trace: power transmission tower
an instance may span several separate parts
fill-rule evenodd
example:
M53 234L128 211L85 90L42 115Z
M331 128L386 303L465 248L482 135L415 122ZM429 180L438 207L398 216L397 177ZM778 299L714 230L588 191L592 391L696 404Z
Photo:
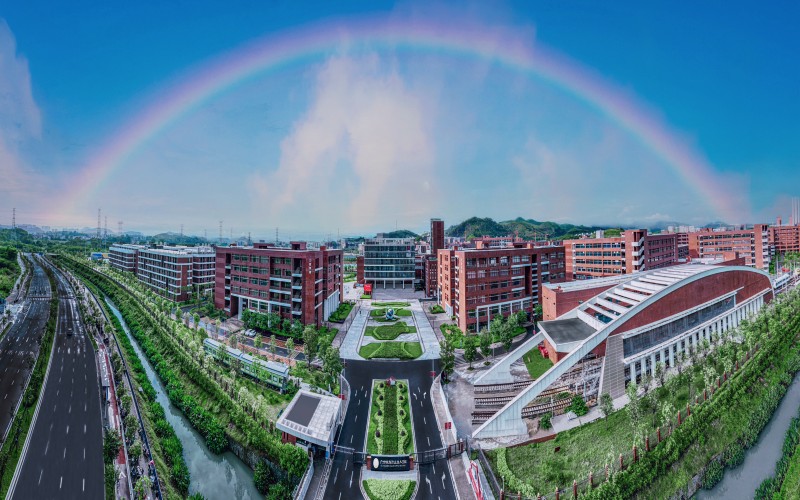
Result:
M275 244L277 245L279 241L279 229L277 226L275 229Z
M122 222L121 220L117 222L118 228L118 235L121 236L122 234L123 220Z
M108 218L109 217L105 216L104 221L104 240L107 240L108 236Z
M250 230L249 232L248 230L248 246L252 245L251 234Z
M219 243L222 244L223 238L223 220L220 220L219 223Z
M102 209L98 208L97 223L96 234L96 238L99 240L101 237L101 210Z
M180 236L181 240L183 238L184 226L182 223L180 226Z

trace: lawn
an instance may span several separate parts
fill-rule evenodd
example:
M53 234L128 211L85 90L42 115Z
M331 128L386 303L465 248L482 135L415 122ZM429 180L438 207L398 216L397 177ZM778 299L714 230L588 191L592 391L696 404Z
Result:
M543 374L554 365L549 358L543 357L536 347L523 356L524 361L530 376L532 380L535 380Z
M373 302L372 306L383 308L393 308L410 307L410 303L397 301L391 302Z
M377 342L365 345L360 348L359 353L365 359L382 358L415 359L422 355L422 349L419 342Z
M405 381L398 381L392 386L381 380L374 380L373 385L372 399L370 411L369 430L367 445L367 452L372 454L387 455L398 455L413 453L413 437L411 427L408 386Z
M416 333L417 329L402 322L398 321L399 322L389 325L384 325L376 327L372 326L365 329L365 335L370 336L379 340L393 340L402 334L409 333Z
M368 479L362 482L365 491L370 500L409 500L413 494L416 486L416 482L411 480Z

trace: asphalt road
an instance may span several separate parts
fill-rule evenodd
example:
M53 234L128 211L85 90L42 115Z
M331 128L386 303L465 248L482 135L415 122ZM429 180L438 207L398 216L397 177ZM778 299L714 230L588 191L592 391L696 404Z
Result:
M338 441L339 445L361 451L365 449L366 427L369 417L370 388L373 379L383 379L393 376L398 379L408 379L411 397L415 451L419 452L443 448L429 392L433 379L430 374L433 364L429 361L412 361L390 362L348 360L344 374L351 386L351 398ZM362 498L359 486L359 468L353 466L353 456L347 453L336 452L327 486L325 497L336 500ZM419 471L419 482L416 499L456 499L451 476L446 460L441 460L433 464L416 466ZM438 370L438 360L434 369Z
M11 422L12 416L18 404L38 354L40 344L49 314L50 285L46 275L40 265L34 261L33 270L29 292L17 321L13 324L0 342L0 409L0 432L4 436Z
M54 351L39 412L31 429L31 439L25 452L19 477L11 498L18 499L46 498L103 499L104 493L102 446L103 433L101 418L100 397L95 353L80 321L77 301L65 279L57 272L58 280L59 314ZM73 336L66 334L71 327Z

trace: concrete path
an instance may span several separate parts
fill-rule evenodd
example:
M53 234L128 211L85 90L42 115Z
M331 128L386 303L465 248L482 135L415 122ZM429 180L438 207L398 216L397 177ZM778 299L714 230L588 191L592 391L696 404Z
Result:
M361 360L365 359L358 354L360 340L369 318L370 307L364 302L358 313L353 319L340 348L340 358L347 359Z
M412 301L409 309L412 311L418 334L423 346L423 353L419 360L431 360L440 358L440 345L433 329L419 301Z

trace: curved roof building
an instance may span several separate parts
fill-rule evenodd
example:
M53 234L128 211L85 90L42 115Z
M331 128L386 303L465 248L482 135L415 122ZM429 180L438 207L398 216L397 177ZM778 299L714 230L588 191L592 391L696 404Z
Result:
M772 285L768 273L749 267L688 264L631 275L550 285L543 291L545 318L556 318L539 322L541 339L554 366L522 391L473 432L475 438L527 434L527 428L522 418L522 409L552 384L570 384L588 400L606 392L615 398L624 394L626 384L647 374L653 375L658 362L672 368L680 353L734 327L773 298Z

